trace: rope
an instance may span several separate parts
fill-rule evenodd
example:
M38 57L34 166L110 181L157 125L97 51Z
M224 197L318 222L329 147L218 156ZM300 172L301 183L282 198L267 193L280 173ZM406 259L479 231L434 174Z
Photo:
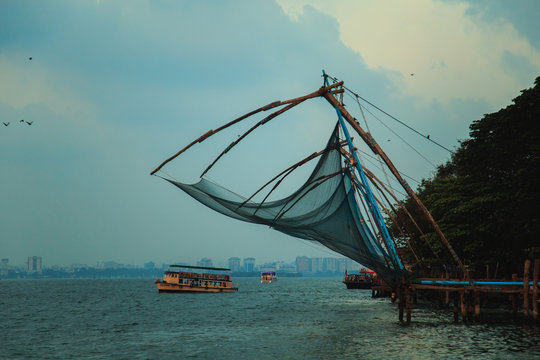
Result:
M412 131L441 148L447 151L452 154L454 153L453 151L444 146L430 138L429 135L425 135L420 132L402 121L398 119L394 116L385 111L361 96L345 86L343 86L344 89L356 97L364 101L373 107L389 117L402 125ZM334 83L338 81L338 79L329 75L325 75L332 80Z

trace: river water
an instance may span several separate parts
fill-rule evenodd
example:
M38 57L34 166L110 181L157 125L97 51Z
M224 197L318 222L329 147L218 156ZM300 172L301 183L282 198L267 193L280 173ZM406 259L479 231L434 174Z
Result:
M454 324L452 311L423 305L414 308L411 326L399 324L397 307L387 299L373 299L369 290L349 290L336 278L281 278L277 283L261 284L257 278L237 278L239 291L235 293L203 294L158 294L152 279L0 280L0 359L505 359L527 359L540 358L540 337L535 326L525 326L499 314L485 315L479 323L470 325Z

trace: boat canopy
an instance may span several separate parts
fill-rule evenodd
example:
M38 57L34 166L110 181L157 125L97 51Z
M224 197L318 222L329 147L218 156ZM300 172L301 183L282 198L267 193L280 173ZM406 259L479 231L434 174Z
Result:
M180 265L169 265L169 267L193 269L205 270L222 271L232 271L228 268L224 268L208 267L197 266L181 265Z

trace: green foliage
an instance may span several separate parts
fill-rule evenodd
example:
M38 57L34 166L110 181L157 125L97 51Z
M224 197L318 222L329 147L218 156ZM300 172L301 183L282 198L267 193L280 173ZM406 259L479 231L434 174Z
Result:
M512 273L521 273L524 259L540 257L540 194L539 190L540 168L540 77L535 80L535 88L523 90L521 95L514 99L514 104L473 122L470 127L470 139L463 141L449 162L439 167L434 177L423 181L418 190L419 197L429 210L460 257L474 269L484 271L486 263L494 268L498 262L499 275L508 276ZM412 236L426 261L432 264L451 263L449 252L442 247L433 230L409 198L404 203L426 235L422 236L417 230L412 231ZM407 218L401 208L396 215L401 219ZM430 247L440 256L442 260L437 260ZM400 237L395 228L391 228L393 235ZM413 228L412 223L407 219L408 227Z

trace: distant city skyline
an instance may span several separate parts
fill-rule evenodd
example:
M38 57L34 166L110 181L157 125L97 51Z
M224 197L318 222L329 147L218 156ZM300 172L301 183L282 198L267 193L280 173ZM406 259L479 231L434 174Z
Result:
M220 259L215 263L211 258L203 258L193 264L178 262L173 264L194 265L208 267L228 267L231 271L244 272L249 272L258 271L262 269L269 270L279 270L289 272L295 271L305 273L346 271L345 269L355 269L364 265L359 264L352 260L344 257L317 257L297 256L293 262L288 262L281 260L276 260L268 262L257 262L256 258L252 257L241 259L237 257L233 257L226 259ZM23 269L28 273L41 273L43 269L93 268L100 269L131 268L166 268L174 263L157 262L150 260L141 264L126 264L117 262L112 260L90 264L73 263L68 265L53 264L51 265L43 265L43 261L41 256L28 256L24 264L11 263L8 258L2 258L0 265L0 276L5 275L8 269L14 268Z

